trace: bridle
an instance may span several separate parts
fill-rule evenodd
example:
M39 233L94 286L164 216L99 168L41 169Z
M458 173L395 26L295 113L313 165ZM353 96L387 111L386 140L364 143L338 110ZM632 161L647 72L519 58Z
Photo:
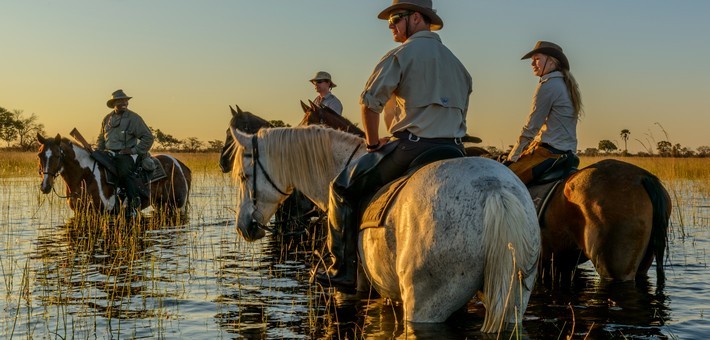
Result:
M57 171L55 172L43 171L47 167L44 167L39 171L40 175L49 175L55 178L60 175L63 169L62 163L63 165L65 155L60 145L58 148L60 153L59 158L59 166ZM49 158L46 163L49 164Z
M257 135L252 135L252 153L243 155L245 156L251 156L252 160L252 187L251 198L253 210L251 215L252 221L252 225L269 232L273 232L275 231L271 228L256 221L263 219L263 214L258 211L257 204L258 200L257 199L257 166L262 172L267 182L283 196L288 196L289 194L278 188L266 171L259 158L258 145L258 140Z
M292 190L289 193L285 192L278 187L271 178L262 164L259 157L258 146L258 140L257 135L252 135L252 153L242 155L244 156L252 158L252 186L251 199L252 203L251 226L256 227L269 232L275 233L274 229L256 221L262 220L264 216L261 212L258 211L257 205L258 201L257 194L257 167L260 169L268 183L282 195L287 196L291 194ZM361 146L361 144L358 144L350 155L345 166L346 169L351 162L354 156Z

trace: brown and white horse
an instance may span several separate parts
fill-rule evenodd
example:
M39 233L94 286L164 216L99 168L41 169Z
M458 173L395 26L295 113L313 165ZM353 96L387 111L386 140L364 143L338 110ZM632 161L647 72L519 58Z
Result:
M120 201L117 197L115 186L107 182L107 171L93 159L88 151L66 138L62 138L59 134L53 138L46 138L37 133L37 138L40 144L38 155L39 161L39 172L42 177L41 190L45 195L52 191L54 180L57 176L61 176L65 183L67 200L70 207L74 212L92 211L101 212L117 212L120 208ZM162 211L174 213L184 213L186 209L191 185L191 171L184 163L169 155L158 154L154 155L160 162L168 177L150 183L150 201L141 202L141 210L151 205L156 211Z

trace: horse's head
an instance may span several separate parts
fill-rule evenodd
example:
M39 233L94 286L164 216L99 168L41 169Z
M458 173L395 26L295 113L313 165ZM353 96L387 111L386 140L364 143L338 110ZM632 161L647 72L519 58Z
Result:
M275 213L279 205L290 194L291 188L275 183L272 177L275 173L270 168L270 162L264 143L259 143L257 135L244 133L235 128L229 127L234 143L234 150L233 177L240 187L236 202L236 223L238 231L247 242L257 240L265 236L265 230L269 230L266 225Z
M61 145L62 137L58 134L53 138L46 138L39 133L37 133L37 139L40 144L38 155L39 161L39 174L43 177L40 189L44 194L48 194L53 189L54 180L64 169L64 159L65 155Z
M229 127L226 131L226 137L224 145L220 155L220 159L219 163L223 173L231 172L234 159L234 140L230 131L233 128L243 132L252 134L257 132L261 127L272 127L271 123L249 112L242 111L237 104L236 106L236 111L230 106L232 117L230 121Z
M304 112L304 116L302 120L299 124L300 126L313 125L323 125L335 129L351 133L363 137L365 136L364 132L346 118L338 114L330 108L321 104L315 104L313 101L309 100L310 106L301 101L301 106Z

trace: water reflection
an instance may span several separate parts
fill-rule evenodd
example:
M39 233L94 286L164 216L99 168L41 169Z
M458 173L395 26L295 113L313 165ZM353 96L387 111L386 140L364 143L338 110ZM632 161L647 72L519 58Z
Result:
M137 320L149 318L165 318L168 312L164 307L168 300L178 298L182 293L180 285L189 269L179 265L179 259L183 258L189 250L186 228L170 226L166 227L155 226L156 221L149 216L140 224L123 225L119 224L77 225L70 221L66 225L44 228L35 241L35 250L31 257L36 263L33 269L36 285L35 289L41 293L36 294L43 307L58 306L65 317L93 318L93 326L105 323L107 328L115 328L118 336L127 331L133 336L144 334L150 337L153 333L150 327L134 325L134 329L122 330L120 324L129 322L121 320ZM87 330L78 329L71 332L82 332Z
M528 314L541 316L540 322L527 322L526 327L531 334L557 334L564 336L598 338L621 337L663 337L662 327L669 316L669 309L666 296L662 291L656 292L654 287L650 284L648 278L638 278L636 282L617 282L603 281L594 272L592 268L578 270L571 285L567 287L558 287L551 289L538 285L528 308Z

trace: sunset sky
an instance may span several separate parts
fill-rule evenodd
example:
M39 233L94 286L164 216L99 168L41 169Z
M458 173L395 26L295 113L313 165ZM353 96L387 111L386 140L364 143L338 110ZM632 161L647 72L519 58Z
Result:
M61 1L1 0L0 11L0 107L36 114L48 133L67 135L74 126L92 140L97 136L100 120L109 110L105 104L110 94L119 87L132 97L130 108L142 115L147 124L180 139L196 137L203 141L223 139L230 113L228 106L235 104L266 119L278 119L295 126L303 116L299 102L317 96L308 80L320 69L330 72L338 86L333 92L343 103L345 117L360 123L358 98L373 68L384 53L396 45L386 24L375 16L392 1L346 0L260 1L228 0L189 1L175 0L65 0ZM434 0L434 6L445 22L440 37L470 71L475 84L468 116L468 133L483 138L483 144L504 148L514 143L526 119L537 78L533 76L528 61L519 60L539 40L554 41L563 47L582 92L586 111L578 127L580 150L596 146L601 139L613 140L622 150L621 129L630 129L629 152L637 152L664 139L692 148L709 145L710 107L710 0L661 1L655 0L546 1Z

